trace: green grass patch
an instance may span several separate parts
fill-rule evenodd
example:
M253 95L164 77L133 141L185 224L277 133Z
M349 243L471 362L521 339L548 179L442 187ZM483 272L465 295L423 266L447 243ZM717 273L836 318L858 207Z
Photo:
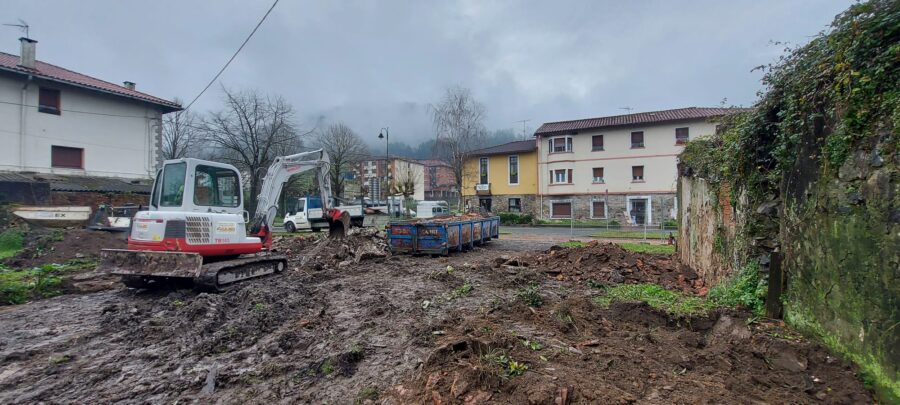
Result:
M646 234L646 239L668 239L668 233L655 232L631 231L609 230L610 231L603 230L605 231L599 231L591 234L592 237L601 238L615 238L638 239L644 239Z
M9 229L0 233L0 259L1 259L13 256L19 252L23 247L23 233L17 229Z
M651 284L624 284L606 289L606 294L594 298L594 302L600 306L607 307L614 302L623 301L642 301L655 308L672 315L685 316L705 315L717 305L702 298L688 295L680 292L667 290L659 285Z
M58 295L62 292L59 287L62 281L62 277L65 272L74 270L91 269L97 266L95 261L82 259L76 259L64 264L47 264L30 269L10 269L0 265L0 305L15 304L20 304L32 299L46 298Z
M755 315L762 316L765 310L765 299L767 291L766 280L759 278L759 268L758 263L753 262L748 264L743 268L731 279L720 283L709 290L708 298L723 306L736 307L742 307L748 309Z
M569 241L563 242L558 245L565 248L580 248L585 246L587 245L583 242L575 240L571 240Z
M675 249L675 245L663 245L643 243L623 243L619 245L625 249L633 252L640 253L665 254L674 254L676 250Z

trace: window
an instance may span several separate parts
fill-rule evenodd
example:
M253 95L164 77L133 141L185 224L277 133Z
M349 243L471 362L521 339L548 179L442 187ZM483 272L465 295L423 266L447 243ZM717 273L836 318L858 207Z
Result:
M160 186L161 176L161 170L157 170L150 199L150 204L154 207L158 207L159 190Z
M51 146L51 167L83 169L83 149L70 147L56 146Z
M186 170L186 163L165 164L163 172L161 200L160 205L164 207L178 207L182 205Z
M603 151L604 149L604 140L603 135L595 135L593 136L592 137L592 151Z
M573 152L573 138L568 136L564 137L560 137L554 138L549 139L550 153L554 153Z
M593 168L593 183L604 183L604 168L600 167L598 168Z
M605 219L607 217L606 206L605 201L601 200L593 200L591 206L591 218Z
M60 90L45 88L41 87L39 90L39 100L38 111L44 113L60 115Z
M521 205L521 198L509 198L508 201L508 211L511 212L522 212Z
M563 202L551 201L551 218L570 218L572 215L572 203L567 201Z
M644 146L644 135L643 131L637 131L631 133L631 148L643 148Z
M514 185L519 183L519 173L518 175L519 167L519 163L518 156L514 155L508 157L508 165L509 175L508 180L510 185Z
M199 206L236 207L240 204L239 182L237 173L229 169L203 165L198 165L195 170L194 203Z
M481 157L479 163L479 184L488 184L488 157Z
M550 171L551 180L551 184L572 184L572 179L573 169L558 169Z
M675 129L676 137L676 145L684 145L689 139L689 129L688 127L684 127L682 128L677 128Z
M640 182L644 181L644 166L633 166L632 169L632 181L635 182Z

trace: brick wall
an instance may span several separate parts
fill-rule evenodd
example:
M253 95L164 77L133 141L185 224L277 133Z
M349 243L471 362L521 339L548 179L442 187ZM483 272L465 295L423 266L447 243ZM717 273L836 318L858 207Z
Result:
M50 195L50 205L57 206L89 206L95 209L101 204L116 206L121 206L128 203L147 206L149 199L149 195L145 194L123 193L76 192L70 192L52 191Z

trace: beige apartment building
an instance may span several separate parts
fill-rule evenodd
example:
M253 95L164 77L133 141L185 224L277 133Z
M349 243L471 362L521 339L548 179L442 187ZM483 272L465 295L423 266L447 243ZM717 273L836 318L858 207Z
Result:
M656 225L676 216L677 204L675 197L677 173L677 157L688 140L714 133L716 127L715 118L744 109L691 107L678 109L557 122L544 123L534 134L538 139L538 195L541 219L611 219L625 225Z

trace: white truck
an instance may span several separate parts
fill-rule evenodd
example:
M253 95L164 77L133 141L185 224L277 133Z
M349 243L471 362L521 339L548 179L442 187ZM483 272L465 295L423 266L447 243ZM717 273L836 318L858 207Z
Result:
M320 197L301 197L294 199L289 199L286 205L286 214L283 221L283 225L285 230L290 233L300 230L310 230L317 233L323 229L328 229L329 225L322 215L322 201ZM350 216L350 226L362 227L364 219L364 210L362 205L342 205L334 208L347 212Z
M430 218L450 215L448 202L444 201L419 201L416 206L416 218Z

